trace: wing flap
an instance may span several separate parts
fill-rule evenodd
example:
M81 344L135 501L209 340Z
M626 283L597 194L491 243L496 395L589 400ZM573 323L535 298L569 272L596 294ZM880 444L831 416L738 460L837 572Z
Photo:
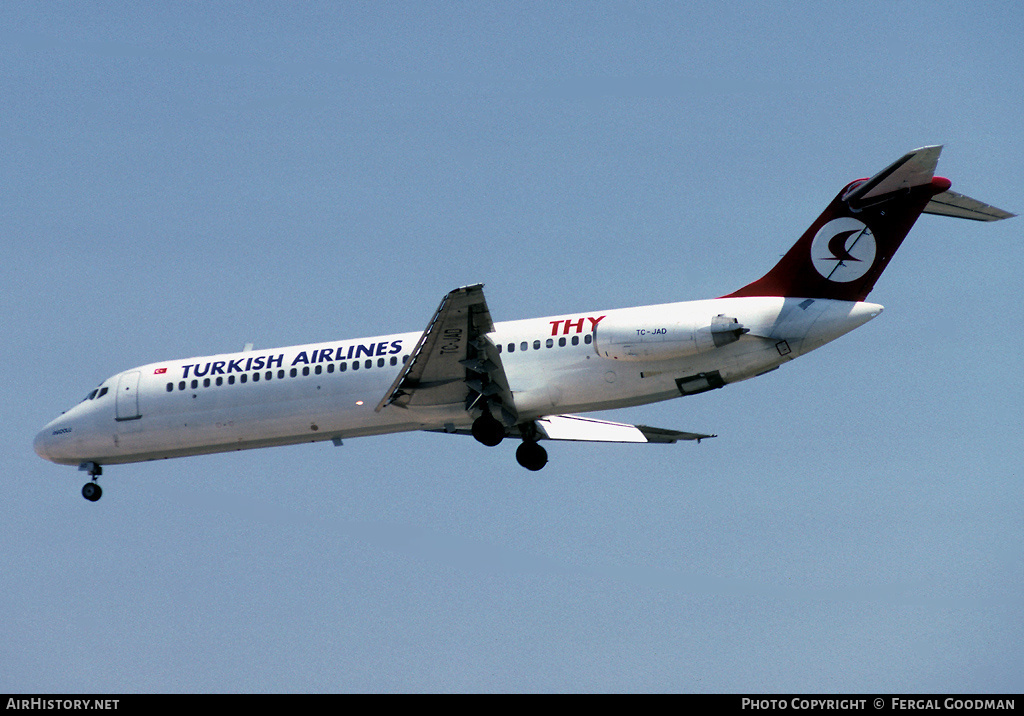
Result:
M545 438L553 440L632 443L674 443L680 440L694 440L698 441L716 436L712 434L693 433L600 420L570 415L553 415L535 420L535 424Z

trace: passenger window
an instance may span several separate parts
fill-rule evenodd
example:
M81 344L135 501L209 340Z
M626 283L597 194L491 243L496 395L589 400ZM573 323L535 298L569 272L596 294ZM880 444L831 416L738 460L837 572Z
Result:
M546 348L552 348L554 344L554 343L553 339L549 338L545 342Z
M587 333L584 337L584 341L587 345L591 344L593 338L592 334Z
M322 366L318 364L319 365L316 365L314 370L315 374L320 375L322 372Z
M346 372L347 368L347 364L346 362L342 362L339 366L339 372Z
M195 390L198 386L198 380L194 379L191 382L191 388Z
M234 375L230 375L229 377L228 375L228 384L232 386L235 382L235 377Z
M305 366L302 371L303 376L308 376L310 372L308 366Z
M264 378L268 381L272 379L273 375L273 372L268 370L265 374Z
M533 343L533 349L535 350L539 350L541 346L541 344L540 340L535 340Z
M566 340L564 337L560 337L558 342L559 346L560 347L564 347L566 344Z
M508 352L512 354L515 350L515 346L513 343L509 343L507 347L508 347Z
M528 344L526 341L522 341L520 345L520 350L524 351L528 350Z
M167 392L172 392L173 390L173 383L167 383L166 388Z
M353 361L352 368L354 370L358 370L360 366L360 365L359 361Z
M210 387L210 378L205 378L203 382L203 386L206 387Z
M398 362L397 356L392 356L390 360L390 365L393 366L397 366Z
M289 374L291 378L297 377L297 369L295 368L291 368Z
M335 365L334 363L330 363L327 367L327 371L329 374L333 373L335 369Z
M240 377L240 381L242 384L246 383L248 378L247 374L243 373Z
M579 344L579 337L580 336L576 335L571 337L571 342L574 347L575 346Z
M259 381L261 376L258 372L255 372L252 377L253 382L257 382Z
M216 379L216 385L218 386L222 386L223 384L223 377L218 376Z
M372 361L371 359L367 359L364 364L364 368L368 369L372 367Z
M377 362L378 367L384 367L385 365L385 359L383 358L379 358Z
M178 389L182 391L186 389L186 385L185 381L180 381L178 385Z
M279 369L281 370L278 370L277 378L282 380L285 376L285 372L283 369Z

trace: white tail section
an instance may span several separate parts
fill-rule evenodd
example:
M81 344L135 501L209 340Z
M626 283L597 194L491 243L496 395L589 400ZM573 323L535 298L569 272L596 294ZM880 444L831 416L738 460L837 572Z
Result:
M994 221L1014 217L1016 215L952 191L945 191L933 197L922 213L982 221Z

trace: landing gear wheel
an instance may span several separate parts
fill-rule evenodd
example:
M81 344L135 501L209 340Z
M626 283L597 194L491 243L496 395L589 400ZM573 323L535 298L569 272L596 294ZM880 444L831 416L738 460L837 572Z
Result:
M489 414L484 414L473 422L471 430L472 434L476 440L487 446L493 447L499 445L505 436L505 429L503 425Z
M524 441L517 449L516 454L516 458L520 465L529 470L534 471L538 471L546 465L548 458L546 450L535 442L529 441Z
M102 489L96 482L87 482L82 489L82 494L85 499L94 502L100 499L102 495Z

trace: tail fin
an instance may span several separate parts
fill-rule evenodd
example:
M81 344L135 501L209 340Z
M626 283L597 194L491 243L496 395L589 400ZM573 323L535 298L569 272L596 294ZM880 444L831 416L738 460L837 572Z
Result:
M863 301L922 212L982 220L997 220L1014 215L949 191L950 180L933 176L942 146L928 146L914 150L871 178L858 180L846 186L776 266L763 277L726 297L783 296Z

